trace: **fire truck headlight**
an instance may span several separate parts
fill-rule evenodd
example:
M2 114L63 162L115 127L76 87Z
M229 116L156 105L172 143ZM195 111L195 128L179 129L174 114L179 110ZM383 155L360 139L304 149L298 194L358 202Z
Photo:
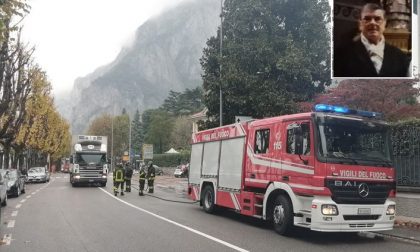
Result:
M395 215L395 205L389 205L386 212L386 215Z
M338 210L336 206L337 205L325 204L321 206L321 211L323 215L338 215Z

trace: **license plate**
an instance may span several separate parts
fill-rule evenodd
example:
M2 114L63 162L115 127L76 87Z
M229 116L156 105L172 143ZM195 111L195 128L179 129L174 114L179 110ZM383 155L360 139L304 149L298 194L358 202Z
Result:
M371 209L369 208L358 208L358 215L370 215L371 213Z
M90 179L89 182L94 182L94 180L92 179Z

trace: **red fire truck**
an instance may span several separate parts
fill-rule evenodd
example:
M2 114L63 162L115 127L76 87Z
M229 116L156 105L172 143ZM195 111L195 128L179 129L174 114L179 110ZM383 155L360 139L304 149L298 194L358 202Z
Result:
M280 116L229 125L213 129L206 130L193 134L188 187L188 194L191 199L199 201L206 212L211 213L218 207L232 209L241 214L263 219L273 223L275 231L281 234L288 234L297 226L319 231L334 232L349 232L389 230L393 228L395 213L395 203L393 199L396 193L395 172L390 160L390 137L387 123L379 119L380 113L355 110L343 107L319 104L314 107L314 112Z

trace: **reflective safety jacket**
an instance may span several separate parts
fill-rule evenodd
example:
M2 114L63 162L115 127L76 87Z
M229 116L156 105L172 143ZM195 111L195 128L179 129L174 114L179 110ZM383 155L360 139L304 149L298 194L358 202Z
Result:
M117 168L113 174L114 181L119 182L124 182L124 169L122 168Z
M143 180L144 182L146 175L146 173L144 168L141 168L139 172L139 180Z
M148 167L146 178L149 180L153 180L155 177L155 167L154 169L153 165L152 165Z

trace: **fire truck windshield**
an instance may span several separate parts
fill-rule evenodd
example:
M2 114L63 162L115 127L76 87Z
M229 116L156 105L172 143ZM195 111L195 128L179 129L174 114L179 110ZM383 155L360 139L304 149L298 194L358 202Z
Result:
M336 163L347 163L363 165L371 165L389 167L391 166L390 153L390 142L387 125L382 123L377 123L370 121L365 121L361 119L354 119L337 116L325 116L323 121L318 123L319 135L320 144L318 146L320 157L327 162Z
M106 156L105 154L101 154L95 153L94 154L90 153L77 153L76 156L76 162L80 164L95 164L102 165L106 163Z

